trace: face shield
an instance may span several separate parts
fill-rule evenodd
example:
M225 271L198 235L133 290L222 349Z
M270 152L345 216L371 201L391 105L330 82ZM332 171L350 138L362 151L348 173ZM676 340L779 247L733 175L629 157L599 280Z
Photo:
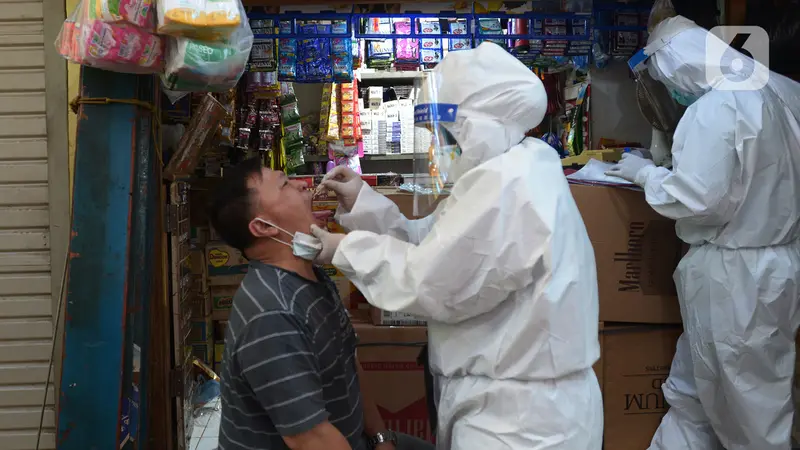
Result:
M414 216L424 216L430 214L435 208L437 203L453 181L453 170L461 154L461 149L452 134L447 128L455 123L458 105L440 102L439 95L442 84L441 75L435 72L428 72L415 83L414 121L415 125L414 145L415 149L413 170L414 204Z
M629 59L628 64L635 77L637 103L641 113L654 129L670 135L674 131L686 108L678 103L664 84L654 79L649 73L648 66L651 62L650 56L664 45L655 47L648 45Z

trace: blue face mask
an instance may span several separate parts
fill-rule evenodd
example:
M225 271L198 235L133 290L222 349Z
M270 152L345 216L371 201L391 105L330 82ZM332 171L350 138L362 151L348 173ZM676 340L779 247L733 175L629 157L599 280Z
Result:
M673 99L679 104L687 107L697 101L699 97L692 94L683 93L675 89L670 89L670 94Z

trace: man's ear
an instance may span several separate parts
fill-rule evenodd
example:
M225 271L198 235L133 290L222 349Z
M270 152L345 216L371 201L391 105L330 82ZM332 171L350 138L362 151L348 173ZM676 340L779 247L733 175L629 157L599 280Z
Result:
M263 222L259 220L253 219L249 224L249 230L253 236L260 238L273 238L277 236L279 231L278 229Z

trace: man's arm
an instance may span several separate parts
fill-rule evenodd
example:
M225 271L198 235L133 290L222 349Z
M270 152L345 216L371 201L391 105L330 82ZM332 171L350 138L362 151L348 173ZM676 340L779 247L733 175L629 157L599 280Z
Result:
M316 357L304 326L288 313L277 313L259 318L248 324L237 344L235 355L243 377L251 387L256 398L267 413L288 447L294 450L351 450L349 443L339 430L328 422L328 414L322 392L322 386Z

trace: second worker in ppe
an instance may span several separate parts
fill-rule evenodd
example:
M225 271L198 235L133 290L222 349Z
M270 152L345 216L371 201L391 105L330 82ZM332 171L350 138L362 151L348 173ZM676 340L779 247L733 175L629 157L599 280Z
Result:
M327 175L324 184L336 192L341 204L336 219L351 233L337 236L316 228L313 233L324 243L320 261L332 261L377 308L413 314L428 319L431 370L435 379L439 423L437 437L439 450L600 450L602 443L603 411L599 385L591 366L599 359L598 326L598 293L593 249L562 170L558 154L543 141L524 135L541 122L547 107L546 93L540 79L501 47L487 42L475 49L450 53L433 71L443 80L437 101L458 107L453 122L444 125L459 147L450 173L459 173L449 194L429 217L408 221L393 202L373 190L348 169L340 168Z
M651 443L650 450L789 450L793 415L792 384L795 361L795 338L800 318L800 84L770 72L767 85L757 90L727 90L725 76L709 77L710 72L735 76L737 67L754 69L755 61L733 51L712 62L706 48L725 44L689 20L677 15L654 27L644 51L648 53L647 70L652 78L663 83L674 99L688 107L675 130L672 148L673 168L669 170L632 155L608 172L643 186L648 203L662 215L676 220L677 235L692 247L674 273L684 325L670 374L662 389L670 407Z

